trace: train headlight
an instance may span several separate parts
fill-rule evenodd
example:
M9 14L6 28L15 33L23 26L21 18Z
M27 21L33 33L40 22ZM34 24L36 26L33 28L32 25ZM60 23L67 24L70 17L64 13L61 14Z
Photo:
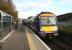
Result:
M59 30L58 29L58 27L54 28L55 31Z
M41 28L40 31L43 31Z

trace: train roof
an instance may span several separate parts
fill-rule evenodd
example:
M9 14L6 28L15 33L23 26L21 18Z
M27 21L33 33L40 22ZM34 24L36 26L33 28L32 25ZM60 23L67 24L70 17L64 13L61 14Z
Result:
M50 14L54 14L51 12L42 12L39 14L49 13Z
M65 21L72 18L72 12L70 13L68 13L57 16L58 21Z
M37 17L40 16L55 16L55 14L51 12L41 12L41 13L37 15Z

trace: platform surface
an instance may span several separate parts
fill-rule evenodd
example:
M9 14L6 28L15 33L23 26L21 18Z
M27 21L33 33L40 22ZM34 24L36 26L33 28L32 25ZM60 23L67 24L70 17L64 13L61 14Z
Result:
M29 47L29 46L26 34L24 29L25 28L20 26L19 29L12 33L12 35L7 39L5 45L1 48L3 49L0 49L1 50L30 50Z
M18 29L16 30L14 30L16 31L12 33L10 37L6 40L5 45L3 45L2 49L0 49L1 50L51 50L38 36L29 28L26 26L19 25Z

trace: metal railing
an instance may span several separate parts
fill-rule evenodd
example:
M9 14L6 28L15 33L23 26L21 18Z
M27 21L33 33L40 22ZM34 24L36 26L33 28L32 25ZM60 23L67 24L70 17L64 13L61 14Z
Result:
M11 33L11 27L10 26L5 28L0 29L0 39L3 39L10 31Z

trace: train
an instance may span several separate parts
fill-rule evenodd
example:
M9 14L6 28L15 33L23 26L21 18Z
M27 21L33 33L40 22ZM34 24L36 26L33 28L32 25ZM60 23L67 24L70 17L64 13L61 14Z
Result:
M60 38L61 39L66 42L71 44L69 45L72 45L72 13L67 13L65 14L64 14L57 16L58 22L58 31L59 29L58 33Z
M54 37L58 36L58 32L57 19L55 14L50 12L42 12L38 14L34 17L30 16L32 17L30 17L25 21L23 22L27 22L26 23L28 26L29 27L36 32L38 32L35 34L37 34L41 37L43 38L48 37Z
M64 14L57 16L58 20L58 26L59 30L65 32L69 35L72 35L72 13L66 13L68 14Z

